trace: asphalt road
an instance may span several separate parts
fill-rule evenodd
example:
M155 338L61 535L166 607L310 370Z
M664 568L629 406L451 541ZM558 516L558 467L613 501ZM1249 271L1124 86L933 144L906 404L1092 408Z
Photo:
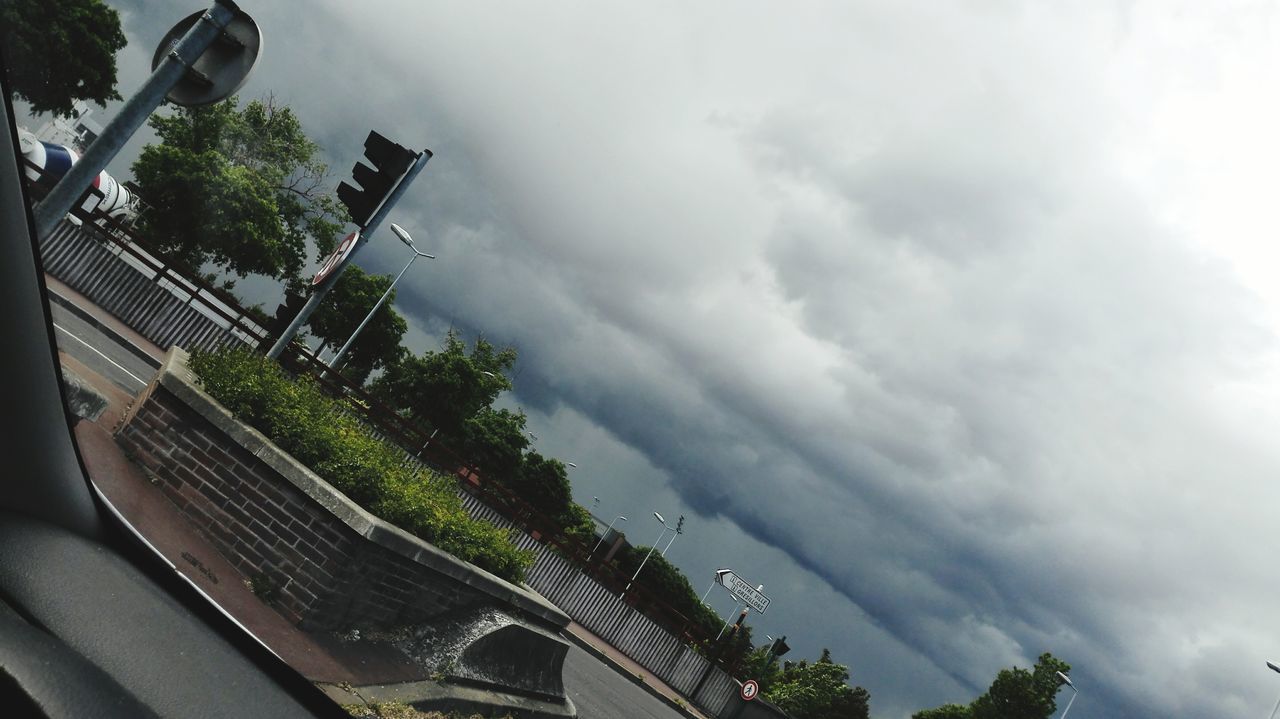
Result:
M671 708L575 645L571 645L564 664L563 678L566 692L575 704L581 719L684 719L685 715Z
M57 303L51 302L50 307L58 348L134 396L143 389L155 372L154 368L132 352L118 344L91 324L82 319Z

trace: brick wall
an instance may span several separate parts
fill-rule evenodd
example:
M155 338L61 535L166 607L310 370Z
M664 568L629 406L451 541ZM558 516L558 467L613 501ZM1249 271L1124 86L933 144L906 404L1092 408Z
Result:
M141 396L117 434L117 441L156 476L164 493L244 576L265 578L276 591L275 607L296 623L311 628L341 631L352 627L379 629L426 621L448 610L496 603L492 595L378 543L355 531L329 508L312 498L157 381Z

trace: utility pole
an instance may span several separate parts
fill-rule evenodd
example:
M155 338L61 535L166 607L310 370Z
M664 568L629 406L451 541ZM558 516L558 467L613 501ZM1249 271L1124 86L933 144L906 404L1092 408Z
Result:
M314 312L358 251L376 231L383 220L432 156L431 150L415 153L371 131L365 142L365 156L373 162L377 169L357 163L352 176L362 186L363 191L341 182L338 191L339 199L346 205L356 223L363 228L346 258L339 258L339 265L320 279L311 296L268 352L267 357L278 359L300 329Z

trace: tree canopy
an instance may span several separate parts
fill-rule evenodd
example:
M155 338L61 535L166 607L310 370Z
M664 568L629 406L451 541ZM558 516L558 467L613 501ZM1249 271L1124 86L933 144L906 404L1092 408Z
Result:
M162 142L146 145L132 169L146 207L139 222L144 238L168 257L196 269L209 264L239 276L259 274L297 283L306 258L308 237L315 243L321 256L328 253L348 215L327 188L331 185L328 167L318 159L319 147L307 136L294 112L269 96L240 107L237 98L203 107L177 108L170 115L154 114L149 121Z
M310 331L335 351L345 343L392 282L393 276L368 274L352 263L342 274L311 317L308 324ZM396 362L406 353L400 343L407 329L406 320L393 309L395 290L378 310L352 346L341 368L342 375L361 383L374 370Z
M451 329L440 351L428 351L419 356L407 356L387 367L385 373L372 383L372 393L410 419L451 439L462 438L464 424L484 408L489 407L501 392L513 386L503 373L515 366L516 352L513 348L496 348L482 337L477 339L469 352L459 333Z
M828 649L823 649L820 659L812 663L803 660L797 663L788 662L766 690L769 699L797 719L868 719L870 695L863 687L852 687L848 685L849 674L848 667L833 662Z
M912 715L912 719L1048 719L1056 710L1056 696L1063 683L1057 672L1065 674L1071 669L1067 663L1054 657L1049 653L1043 653L1031 670L1015 667L1001 670L987 691L968 705L950 704L934 709L920 711Z
M107 101L122 99L116 89L116 53L127 44L117 12L99 0L7 0L0 5L0 47L4 48L13 93L30 103L34 112L71 115L75 100L89 100L103 107Z

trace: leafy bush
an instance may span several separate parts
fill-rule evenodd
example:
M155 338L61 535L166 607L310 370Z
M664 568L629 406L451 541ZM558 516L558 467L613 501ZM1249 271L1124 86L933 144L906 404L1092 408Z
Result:
M521 581L534 556L514 546L508 534L490 524L473 520L462 506L451 477L403 466L404 452L397 447L372 435L357 419L345 413L337 401L328 397L310 378L292 379L273 361L248 350L236 349L213 352L192 351L189 365L203 388L238 418L256 428L343 493L382 518L464 560L514 582Z

